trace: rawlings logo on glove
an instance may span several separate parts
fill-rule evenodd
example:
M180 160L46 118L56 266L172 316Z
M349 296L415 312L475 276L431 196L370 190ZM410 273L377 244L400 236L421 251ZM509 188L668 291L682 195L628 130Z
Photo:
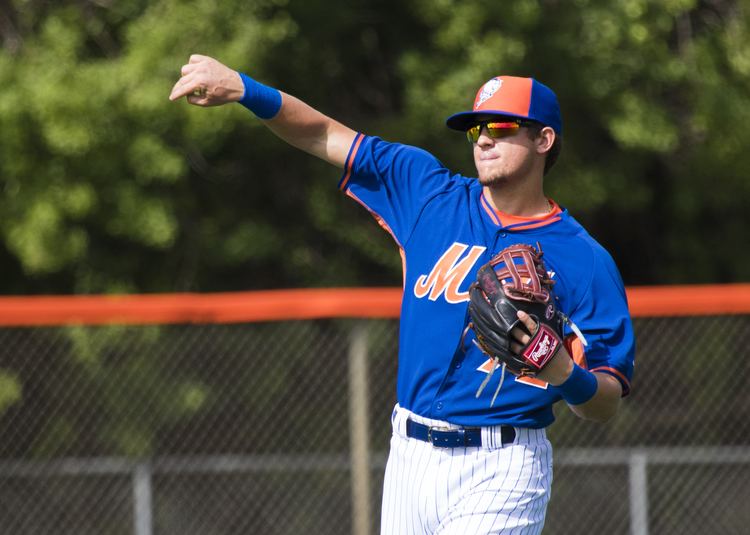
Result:
M541 250L525 244L517 244L506 248L479 269L476 280L469 288L470 300L469 304L470 326L475 332L477 346L503 368L503 375L491 402L492 406L503 382L505 369L517 376L536 376L556 354L562 346L564 315L557 310L551 289L554 283L549 276L543 263ZM531 339L516 353L511 348L511 343L519 343L510 332L517 328L529 335ZM520 309L526 312L536 323L535 332L529 332L516 314ZM495 370L494 365L492 371L485 379L477 392L478 398Z
M536 366L540 371L546 364L556 353L559 348L559 339L549 329L546 325L538 325L538 335L534 337L525 350L524 349L523 355L528 361Z

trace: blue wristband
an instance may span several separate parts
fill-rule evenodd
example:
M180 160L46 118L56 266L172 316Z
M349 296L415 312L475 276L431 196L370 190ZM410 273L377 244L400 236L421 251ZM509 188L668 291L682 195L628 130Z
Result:
M566 402L571 405L579 405L591 399L596 393L598 386L597 378L594 374L574 363L573 371L566 381L556 387Z
M258 117L262 119L271 119L279 112L282 102L282 97L280 92L276 89L260 83L243 73L238 73L242 79L245 90L244 94L239 103L251 111Z

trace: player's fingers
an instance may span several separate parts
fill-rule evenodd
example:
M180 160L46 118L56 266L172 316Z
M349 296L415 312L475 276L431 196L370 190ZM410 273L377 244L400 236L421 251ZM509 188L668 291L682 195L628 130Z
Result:
M210 99L207 93L204 89L196 89L185 95L187 102L194 105L203 106L208 106L211 104Z
M208 58L206 56L198 54L192 54L189 58L189 63L194 64L194 63L198 63Z
M169 99L173 101L190 94L201 87L191 75L187 75L180 78L173 87L169 97Z
M510 331L512 341L514 340L524 346L528 344L531 339L530 333L534 333L536 331L537 325L533 318L523 311L519 310L516 315L520 321L522 326L517 326Z
M519 310L517 313L518 318L530 333L535 332L537 324L532 317L523 310Z
M181 85L178 81L173 87L171 90L169 97L170 100L173 101L179 98Z
M196 68L196 64L192 63L189 63L182 66L180 72L181 72L181 76L185 76L193 72Z
M168 98L172 101L176 100L190 93L191 91L188 85L184 83L182 78L176 82L172 89Z
M186 100L191 104L200 106L204 106L208 104L208 99L205 94L196 93L192 93L187 96Z
M510 331L511 336L510 343L519 343L525 346L531 339L528 333L522 329L517 327Z

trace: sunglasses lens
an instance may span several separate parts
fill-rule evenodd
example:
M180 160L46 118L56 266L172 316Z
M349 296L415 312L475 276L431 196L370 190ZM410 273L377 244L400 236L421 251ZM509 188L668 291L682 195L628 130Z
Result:
M489 122L487 123L480 123L470 128L466 131L467 139L473 143L477 143L482 131L483 127L487 127L487 133L491 138L496 139L514 135L520 127L520 124L516 122Z
M468 140L473 143L477 143L482 127L481 123L480 125L476 125L468 129L466 133Z
M489 136L493 138L500 138L510 136L516 133L520 126L518 123L512 122L499 122L497 123L487 123L487 128Z

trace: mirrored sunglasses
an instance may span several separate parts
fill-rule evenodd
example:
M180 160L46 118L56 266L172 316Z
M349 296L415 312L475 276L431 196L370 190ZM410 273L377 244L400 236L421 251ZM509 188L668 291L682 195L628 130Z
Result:
M495 139L512 136L518 131L520 127L525 125L525 122L520 120L516 120L514 121L492 122L481 122L473 126L466 131L467 139L472 143L476 143L480 136L483 127L486 127L489 137Z

